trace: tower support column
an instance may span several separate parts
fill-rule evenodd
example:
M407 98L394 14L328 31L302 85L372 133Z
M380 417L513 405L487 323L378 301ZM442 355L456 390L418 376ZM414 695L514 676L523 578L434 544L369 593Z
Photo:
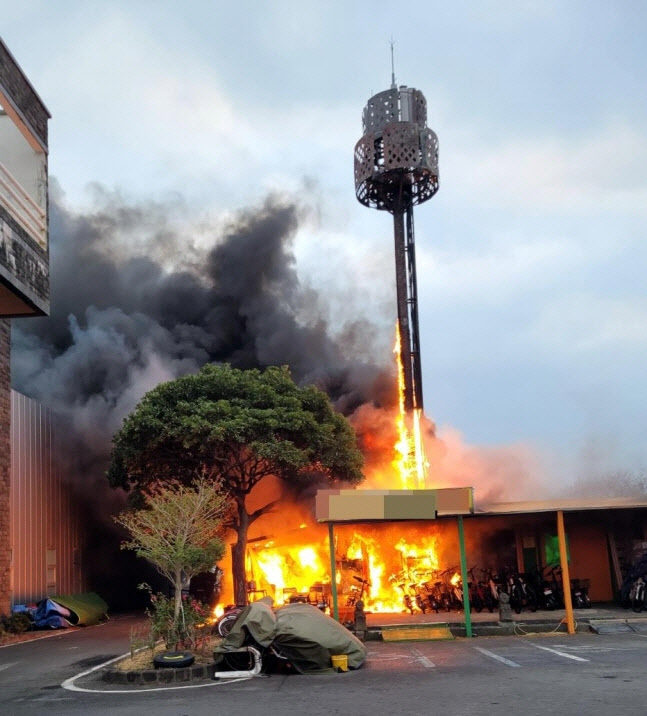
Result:
M393 214L394 222L395 259L398 325L400 340L400 358L402 366L404 381L404 409L408 414L415 408L414 395L414 386L411 357L411 338L409 318L406 246L404 212L396 212Z

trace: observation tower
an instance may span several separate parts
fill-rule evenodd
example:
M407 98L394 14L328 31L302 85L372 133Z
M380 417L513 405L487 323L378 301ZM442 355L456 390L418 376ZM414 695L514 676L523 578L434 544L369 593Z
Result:
M438 142L436 134L427 127L427 109L425 97L420 90L397 85L393 70L391 88L372 96L363 111L363 136L356 144L354 152L354 169L356 194L358 201L368 207L386 211L393 214L397 297L397 312L400 343L400 357L404 379L404 408L407 413L423 409L423 397L419 332L413 207L432 198L438 190Z

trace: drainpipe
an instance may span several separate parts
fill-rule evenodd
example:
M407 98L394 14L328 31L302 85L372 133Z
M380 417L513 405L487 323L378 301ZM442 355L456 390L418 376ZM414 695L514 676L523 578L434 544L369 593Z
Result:
M565 532L563 510L557 511L557 526L560 560L560 564L562 572L562 584L565 608L567 629L569 634L575 634L575 627L570 586L570 579Z

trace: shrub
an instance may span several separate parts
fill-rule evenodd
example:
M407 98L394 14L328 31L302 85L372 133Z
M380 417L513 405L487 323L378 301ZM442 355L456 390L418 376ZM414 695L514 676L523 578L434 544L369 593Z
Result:
M14 634L20 634L29 630L32 623L28 615L23 613L17 613L11 615L7 620L7 632Z

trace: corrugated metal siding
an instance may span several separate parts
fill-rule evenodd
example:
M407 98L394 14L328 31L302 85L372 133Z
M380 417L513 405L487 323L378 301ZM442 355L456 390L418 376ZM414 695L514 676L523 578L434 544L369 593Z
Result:
M79 593L85 589L80 556L82 533L78 507L75 507L72 493L65 485L57 465L54 429L51 410L22 394L12 391L11 437L11 534L12 560L12 604L35 602L53 594Z

